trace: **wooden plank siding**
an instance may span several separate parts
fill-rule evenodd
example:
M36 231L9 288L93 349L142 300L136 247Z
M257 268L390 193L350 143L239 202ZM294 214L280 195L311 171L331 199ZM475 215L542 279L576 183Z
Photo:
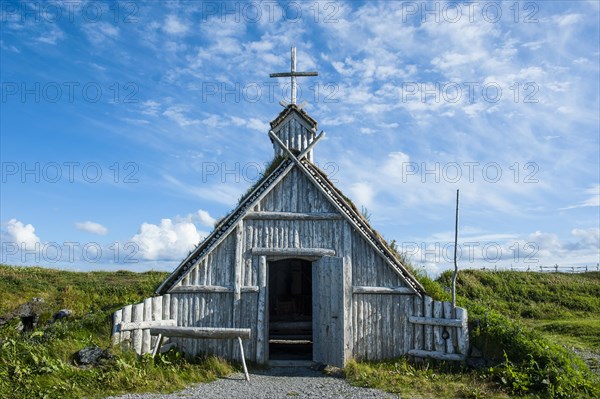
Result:
M294 168L253 208L254 212L283 212L282 217L278 219L271 213L265 218L256 217L256 213L251 214L239 224L241 231L234 230L219 246L198 262L171 292L187 305L183 308L187 313L178 315L178 324L202 327L233 327L229 313L234 307L236 276L235 266L236 256L241 256L242 267L239 273L239 284L243 287L258 287L259 256L252 256L252 248L290 249L295 248L319 248L332 250L351 265L349 291L354 286L407 288L403 281L350 225L344 218L332 216L338 212L300 171ZM408 315L403 313L409 308L408 299L397 295L348 295L347 305L352 308L348 332L344 333L348 355L363 359L400 356L406 352L407 348L401 334L408 324ZM256 361L257 339L258 293L242 293L239 306L239 322L236 327L253 329L252 338L244 341L244 348L249 360ZM234 347L226 354L226 343L203 339L194 343L183 340L182 344L193 354L204 352L235 358L237 353ZM292 213L307 214L323 213L326 217L293 218ZM229 315L229 319L215 315L220 310ZM364 331L359 333L357 324L360 317ZM219 293L208 292L210 286L214 286ZM202 297L197 305L193 301L192 297ZM194 306L199 306L198 314L190 311ZM206 292L192 292L194 286ZM243 240L241 250L237 244L237 239ZM380 306L386 313L383 318L379 312ZM364 313L359 313L358 309L364 309ZM178 292L188 289L189 293ZM377 346L368 350L369 345Z
M142 322L149 318L175 319L178 326L193 327L248 328L252 330L251 339L242 341L247 360L262 362L265 351L265 334L260 334L259 320L268 319L268 309L259 309L259 303L265 303L266 296L265 279L265 261L272 260L279 250L304 249L315 258L332 253L343 260L344 269L343 282L344 292L341 298L345 310L343 330L334 332L343 342L343 353L337 357L371 360L393 358L409 353L437 352L452 355L468 348L465 311L454 312L446 305L414 295L413 290L382 256L338 211L329 201L296 166L248 210L250 214L241 218L219 243L191 266L190 270L163 297L125 308L115 317L115 321ZM172 338L190 357L203 353L239 360L239 352L233 340ZM115 331L112 342L129 341L136 352L141 353L151 348L149 331L130 331L119 333ZM432 324L418 324L424 320L408 317L419 317L445 319L460 319L461 323L453 322L449 340L442 339L443 326Z

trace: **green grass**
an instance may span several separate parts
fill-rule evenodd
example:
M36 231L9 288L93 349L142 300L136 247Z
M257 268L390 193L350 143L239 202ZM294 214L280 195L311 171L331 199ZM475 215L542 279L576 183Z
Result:
M576 274L498 271L500 272L467 270L459 273L457 281L457 293L467 299L474 300L481 304L515 318L543 320L561 319L575 317L589 317L600 318L600 272L592 272ZM442 285L450 286L451 273L444 273L439 280Z
M500 399L509 398L508 394L500 389L491 377L481 372L461 370L446 364L434 363L411 364L404 358L380 362L351 362L345 367L346 378L354 385L381 389L391 393L398 397L404 398L423 399L479 398Z
M551 341L565 346L600 354L600 280L600 272L591 272L578 274L521 272L493 272L468 270L460 273L457 282L457 293L466 300L479 304L519 321L532 328ZM442 285L450 286L451 273L446 273L439 278Z
M55 311L65 307L71 309L75 315L81 315L92 312L111 312L127 304L138 302L151 295L159 284L165 279L168 273L158 272L135 273L126 271L108 272L75 272L35 267L16 267L0 265L0 315L5 314L19 305L34 297L42 297L46 302L47 312ZM43 317L50 317L47 313Z
M493 367L475 371L435 362L412 364L403 359L376 363L350 363L345 370L346 376L353 384L380 388L402 397L421 398L505 398L512 397L545 398L594 397L600 395L598 380L571 348L598 354L600 346L600 272L573 275L514 272L462 271L458 280L458 302L469 309L472 342L498 363ZM0 327L0 397L13 399L100 397L128 392L167 392L176 390L195 382L211 381L234 370L234 366L215 358L186 360L176 351L153 359L110 348L111 313L125 305L136 303L151 295L168 273L97 272L81 273L33 267L0 266L0 316L8 313L34 297L42 297L40 328L22 337L16 330L17 320ZM99 367L82 369L74 366L73 355L88 344L110 349L115 357ZM420 280L432 297L448 301L449 274L445 274L433 281L417 271ZM62 308L73 309L73 317L64 323L48 324L52 313Z
M443 363L431 362L420 365L409 365L405 359L374 363L352 363L345 369L348 378L353 384L380 388L403 397L420 398L499 398L510 397L545 398L594 398L600 396L600 380L571 348L594 353L600 352L600 273L571 274L511 272L489 272L468 270L460 272L457 282L457 303L469 310L471 343L477 346L495 366L476 371L454 368ZM450 296L445 288L451 286L451 273L444 273L436 282L417 270L415 273L430 295L438 300L449 300Z
M135 354L111 347L110 338L113 312L125 305L138 302L151 295L160 282L166 277L166 273L99 272L79 273L33 267L12 267L0 265L0 316L9 313L21 304L35 297L45 298L41 308L40 326L33 332L22 336L16 331L17 319L0 328L0 397L9 399L102 397L127 392L170 392L182 388L191 383L210 381L232 372L234 368L225 361L211 357L202 359L186 360L178 352L171 352L153 359L149 356L139 357ZM89 345L97 345L111 351L114 357L101 366L82 369L74 365L73 357L76 352ZM72 309L73 315L70 321L48 324L52 313L62 308Z

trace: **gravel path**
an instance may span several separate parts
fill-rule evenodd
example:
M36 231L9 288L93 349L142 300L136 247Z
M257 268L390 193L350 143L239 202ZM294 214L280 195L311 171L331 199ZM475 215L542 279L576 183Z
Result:
M243 373L234 374L211 383L193 385L184 390L170 394L132 394L106 399L233 399L250 398L254 399L297 398L320 398L383 399L387 398L391 399L395 396L379 390L355 387L351 386L342 378L332 376L307 368L273 368L266 370L251 371L249 383L245 381Z

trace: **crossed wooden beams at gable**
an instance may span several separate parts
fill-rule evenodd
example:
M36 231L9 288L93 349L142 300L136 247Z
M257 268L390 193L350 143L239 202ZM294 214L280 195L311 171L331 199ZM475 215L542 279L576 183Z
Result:
M284 161L260 184L227 216L223 220L208 237L201 241L198 245L162 283L155 292L160 295L164 294L171 288L177 285L191 269L193 265L200 261L207 254L214 248L218 246L231 232L238 223L252 208L256 202L261 200L271 187L275 185L283 179L293 168L294 162L288 161ZM314 146L326 135L323 131L296 157L292 153L293 159L305 159ZM280 143L282 142L277 138Z
M323 131L297 156L270 130L269 135L272 139L288 156L289 160L284 162L261 184L256 187L223 221L215 230L188 255L165 281L156 290L156 294L163 294L180 282L189 271L191 267L225 239L244 216L251 210L253 205L267 194L270 188L274 186L284 178L295 164L302 172L332 204L341 215L346 218L355 231L361 236L381 255L383 259L406 283L411 291L420 296L426 292L421 285L394 256L368 224L350 207L340 193L327 179L306 157L313 148L325 135Z
M405 269L403 265L394 261L395 257L390 253L389 249L374 239L357 216L347 205L344 200L336 199L336 191L334 187L326 187L328 182L324 179L319 179L314 171L309 170L310 163L305 158L308 153L324 136L326 132L322 131L306 148L297 157L280 139L272 130L268 133L272 140L277 143L293 162L318 189L327 197L331 198L333 206L343 215L345 215L350 223L357 232L382 255L387 264L399 275L400 275L409 287L416 295L420 296L426 292L418 281Z

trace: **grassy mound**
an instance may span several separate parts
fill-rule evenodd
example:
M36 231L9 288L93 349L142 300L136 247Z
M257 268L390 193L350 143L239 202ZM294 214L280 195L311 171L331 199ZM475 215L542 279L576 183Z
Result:
M460 272L457 282L458 305L469 310L471 344L479 348L492 366L477 371L460 369L443 363L429 362L416 365L407 364L405 359L375 363L351 363L346 369L347 377L356 385L377 387L410 397L463 398L503 398L509 395L533 398L600 398L600 384L598 376L593 374L583 360L572 351L573 347L593 353L600 353L598 342L600 327L600 273L570 274L548 274L517 272L489 272L468 270ZM449 300L450 296L446 288L451 285L451 273L445 273L435 282L417 270L416 275L432 297L438 300Z
M153 359L148 356L143 357L111 347L110 338L113 312L125 305L138 302L151 295L158 284L166 277L166 273L99 272L79 273L32 267L12 267L0 265L0 316L8 314L21 304L35 297L43 298L39 327L32 332L22 335L16 329L19 320L12 320L0 328L0 397L9 399L102 397L125 392L167 392L182 388L193 382L209 381L233 371L232 366L217 358L197 359L191 362L185 359L178 353L172 352ZM113 356L98 367L78 368L74 362L74 353L91 344L110 350ZM73 310L73 316L68 320L52 324L48 323L52 314L63 307Z

